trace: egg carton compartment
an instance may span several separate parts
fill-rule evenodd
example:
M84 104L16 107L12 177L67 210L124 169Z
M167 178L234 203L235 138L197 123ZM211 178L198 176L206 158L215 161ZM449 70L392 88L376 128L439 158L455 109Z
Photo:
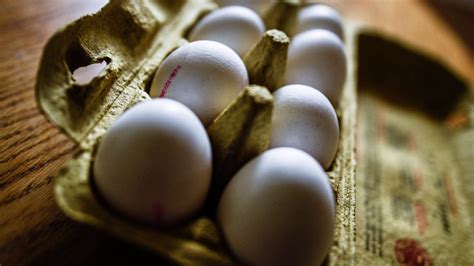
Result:
M58 31L49 41L44 50L37 77L36 94L38 105L48 119L78 144L78 150L71 161L56 175L55 194L58 205L72 219L94 226L123 239L143 246L178 264L211 265L233 264L237 262L225 245L212 214L219 194L232 175L245 163L268 148L273 102L271 92L282 85L289 39L283 31L290 29L293 17L302 5L295 1L277 2L267 10L263 18L268 29L282 29L267 31L243 59L248 71L250 83L239 95L207 128L213 151L213 175L210 195L203 211L193 218L173 227L162 229L138 223L111 210L95 191L92 170L96 148L100 140L115 119L132 106L151 97L148 93L154 73L166 56L179 46L188 42L185 38L194 24L207 13L216 8L217 4L210 0L140 1L111 1L97 13L83 17ZM355 167L356 61L357 39L359 28L351 23L345 23L345 42L348 61L348 73L341 99L336 107L340 129L340 139L337 154L327 174L336 197L336 221L334 242L327 259L328 264L345 264L354 260L355 242ZM99 75L86 84L80 84L74 80L73 73L77 68L100 62L106 65Z

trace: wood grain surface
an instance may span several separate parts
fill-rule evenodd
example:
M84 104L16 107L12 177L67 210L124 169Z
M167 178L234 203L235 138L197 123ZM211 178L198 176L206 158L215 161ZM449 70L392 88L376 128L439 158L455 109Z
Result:
M59 209L54 201L52 185L54 173L70 158L76 149L75 144L50 124L36 107L34 92L35 77L43 46L51 35L62 26L88 13L98 10L107 1L103 0L19 0L15 1L1 0L0 11L0 265L114 265L163 264L161 260L149 252L125 243L67 218ZM358 19L409 42L414 46L421 47L443 60L465 78L474 81L472 38L474 31L472 20L474 10L437 1L432 2L401 0L366 0L350 1L334 0L329 2L339 8L346 17Z

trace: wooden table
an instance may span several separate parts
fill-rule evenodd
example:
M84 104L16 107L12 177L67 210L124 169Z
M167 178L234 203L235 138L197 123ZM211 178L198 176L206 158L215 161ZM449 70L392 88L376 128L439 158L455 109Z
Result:
M36 106L34 94L35 77L43 46L51 35L63 25L98 9L105 4L106 0L18 0L14 1L2 1L0 12L0 265L125 265L144 264L149 260L159 263L159 258L149 252L125 243L89 227L75 222L67 218L56 205L53 195L53 175L72 155L78 147L45 119ZM329 2L339 8L346 17L355 18L377 27L428 51L443 60L461 75L474 81L474 75L472 55L474 29L471 18L474 11L467 8L452 6L446 2L433 3L403 0L368 0L350 1L334 0ZM464 23L467 28L450 27Z

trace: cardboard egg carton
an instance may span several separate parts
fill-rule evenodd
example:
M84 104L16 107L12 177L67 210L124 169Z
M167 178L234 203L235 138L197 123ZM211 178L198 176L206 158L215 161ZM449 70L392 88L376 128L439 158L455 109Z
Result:
M473 181L474 99L468 85L443 65L442 60L392 37L346 21L344 38L348 60L348 75L340 102L335 106L340 126L340 140L336 158L327 173L336 196L336 227L334 241L325 263L331 265L433 264L473 265L474 230L472 224L474 213ZM51 122L77 143L79 148L73 159L57 174L55 185L56 200L65 213L73 219L92 225L118 237L145 247L178 264L207 265L239 264L226 246L213 217L220 193L234 173L244 164L268 147L273 103L271 92L282 86L289 38L284 32L290 32L296 13L302 5L297 1L278 1L262 15L268 30L244 58L251 84L215 120L207 129L213 148L213 177L209 197L202 211L187 221L170 228L158 228L137 223L109 209L95 189L92 169L95 149L112 122L128 108L141 101L150 99L148 92L154 72L167 55L186 42L187 33L198 20L218 6L211 0L147 1L117 0L111 2L98 13L84 17L60 30L49 41L44 51L37 77L36 95L39 107ZM71 73L79 67L99 62L107 62L105 70L87 85L77 85Z
M174 227L161 229L137 223L115 212L107 207L95 190L92 172L96 147L114 120L126 110L139 102L150 99L148 92L154 73L166 56L185 42L187 33L200 18L218 6L211 0L137 0L112 1L96 14L85 16L61 29L50 39L44 50L37 77L36 92L38 105L48 119L78 145L78 151L67 165L55 177L55 195L59 206L72 219L94 226L123 239L143 246L178 264L209 265L237 264L236 260L226 246L213 217L213 211L222 190L234 173L245 163L268 148L273 102L271 92L283 85L286 57L289 39L285 32L290 32L295 14L302 5L295 1L278 2L266 11L264 20L268 30L244 58L251 84L223 111L207 129L212 144L214 165L210 196L203 210L192 218ZM403 57L376 33L372 33L347 21L344 39L348 61L348 74L341 99L336 107L340 128L340 139L336 158L327 173L336 196L336 226L334 242L326 262L331 265L400 263L399 258L404 259L402 250L414 242L396 242L390 240L409 235L422 243L425 237L410 227L405 228L403 222L383 221L384 229L380 229L370 220L380 217L371 212L363 202L384 202L386 195L371 193L371 188L364 185L364 180L371 180L367 166L372 162L363 155L369 148L362 139L357 181L355 173L356 114L357 110L356 85L381 82L390 93L390 83L408 88L416 87L420 78L409 81L398 78L405 65L399 62L400 69L386 70L373 62L382 62L385 57L415 64L412 56ZM421 255L431 254L433 262L447 262L455 251L443 252L447 245L437 242L466 243L461 251L469 250L472 241L467 197L462 196L462 180L453 180L451 191L459 193L456 209L459 214L452 214L451 235L426 245L426 254L417 249ZM78 85L71 74L79 67L104 61L108 64L102 73L86 85ZM385 106L363 92L361 99L363 106L360 118L362 133L375 112L366 106ZM466 130L456 135L456 146L465 162L474 157L469 149L462 148L474 131ZM393 119L397 125L424 125L427 132L437 127L424 120L411 121L412 114L402 112ZM454 99L447 104L434 101L426 102L443 106L437 112L451 110L464 96L455 89ZM468 254L456 256L451 262L473 264ZM436 193L421 191L416 193L416 202L420 201L420 195L437 199ZM361 70L364 81L357 81L356 71L361 61L364 66ZM471 164L464 163L460 170L468 175L473 172L467 170ZM435 238L439 229L426 229L430 237ZM428 95L410 94L409 89L405 98L424 97ZM389 107L375 110L380 113L394 111ZM385 161L385 153L372 160ZM416 65L415 70L425 69L425 65ZM465 187L474 192L470 185ZM372 232L379 232L372 238Z
M55 194L57 202L64 212L73 219L94 226L125 240L141 245L176 263L197 265L230 264L238 263L226 246L213 217L213 212L220 194L230 178L245 163L268 148L273 102L271 92L282 85L289 39L283 31L272 29L289 29L292 17L300 6L297 2L276 2L267 12L264 19L269 29L254 46L244 58L251 84L221 113L207 129L213 149L213 176L209 198L203 210L196 216L174 227L162 229L137 223L111 210L101 199L95 190L92 169L96 147L114 120L130 107L142 101L150 99L148 92L154 73L166 56L179 46L185 44L187 33L200 18L218 6L213 1L207 0L152 1L113 0L97 13L85 16L61 29L50 39L45 48L37 76L36 93L38 105L48 119L74 141L80 147L71 161L56 175ZM356 108L354 56L356 31L348 24L345 39L348 58L348 75L342 98L336 107L340 128L340 140L337 155L328 172L331 184L336 196L336 228L334 242L327 261L331 264L350 263L354 260L355 248L355 118ZM101 74L86 85L79 85L73 80L72 72L79 67L104 61L108 64Z

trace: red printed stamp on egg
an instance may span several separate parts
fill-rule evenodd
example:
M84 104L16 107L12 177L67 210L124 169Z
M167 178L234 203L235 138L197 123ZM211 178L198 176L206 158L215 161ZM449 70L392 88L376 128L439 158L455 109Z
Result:
M160 98L165 97L166 94L170 86L172 81L176 76L182 67L181 65L177 65L173 70L169 76L163 87L159 96Z

